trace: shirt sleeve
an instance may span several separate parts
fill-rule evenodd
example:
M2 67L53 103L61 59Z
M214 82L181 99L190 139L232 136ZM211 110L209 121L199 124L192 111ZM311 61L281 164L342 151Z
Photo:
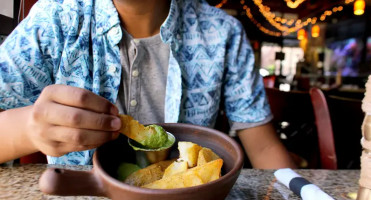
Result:
M235 19L234 29L227 44L226 71L224 86L225 107L227 116L230 121L232 130L235 130L252 127L264 124L268 122L272 119L272 115L265 92L263 81L259 73L259 67L254 65L254 55L250 45L247 39L246 34L241 24Z
M44 87L53 83L53 74L54 66L58 66L60 50L57 44L60 39L59 28L56 22L58 17L51 15L57 8L51 1L39 0L32 8L27 18L25 18L7 38L0 47L0 109L8 109L30 105L34 103Z
M270 115L262 121L257 122L253 123L245 123L229 121L230 127L230 131L234 131L241 130L249 128L256 127L262 125L263 125L269 122L273 119L273 115Z

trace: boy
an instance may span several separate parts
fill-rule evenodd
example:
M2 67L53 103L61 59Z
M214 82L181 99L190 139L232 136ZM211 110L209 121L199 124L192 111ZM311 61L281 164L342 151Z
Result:
M120 122L116 115L120 112L131 115L142 123L173 122L191 123L206 126L213 127L221 98L224 98L227 115L231 123L232 131L236 129L254 168L268 168L294 167L285 149L276 136L274 130L269 122L272 118L261 78L254 67L253 54L241 25L237 20L201 0L70 0L39 0L29 14L3 44L0 49L0 108L6 110L0 114L0 162L12 159L38 151L47 154L49 163L56 164L90 164L94 148L110 140L117 138Z

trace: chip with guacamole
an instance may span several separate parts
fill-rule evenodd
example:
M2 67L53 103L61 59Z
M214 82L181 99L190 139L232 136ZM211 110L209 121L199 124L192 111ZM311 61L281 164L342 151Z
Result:
M120 115L122 126L120 130L120 132L141 145L146 148L151 149L160 149L158 148L169 146L169 143L174 143L169 137L167 133L161 126L155 125L144 126L130 116L128 115Z

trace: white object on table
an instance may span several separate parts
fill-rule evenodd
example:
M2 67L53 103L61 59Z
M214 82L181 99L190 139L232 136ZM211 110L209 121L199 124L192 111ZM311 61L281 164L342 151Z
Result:
M304 200L334 200L334 199L323 191L317 186L311 183L289 168L283 168L285 169L280 169L275 172L274 174L278 181L285 185L288 188L298 195Z

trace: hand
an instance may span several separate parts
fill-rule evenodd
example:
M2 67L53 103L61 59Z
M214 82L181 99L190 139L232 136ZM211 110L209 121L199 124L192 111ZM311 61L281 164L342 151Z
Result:
M106 99L95 94L87 90L70 86L60 85L52 85L45 88L31 109L27 125L28 135L35 148L47 155L58 157L70 152L79 151L95 148L105 143L118 137L118 131L121 126L121 120L117 117L118 111L116 107Z

